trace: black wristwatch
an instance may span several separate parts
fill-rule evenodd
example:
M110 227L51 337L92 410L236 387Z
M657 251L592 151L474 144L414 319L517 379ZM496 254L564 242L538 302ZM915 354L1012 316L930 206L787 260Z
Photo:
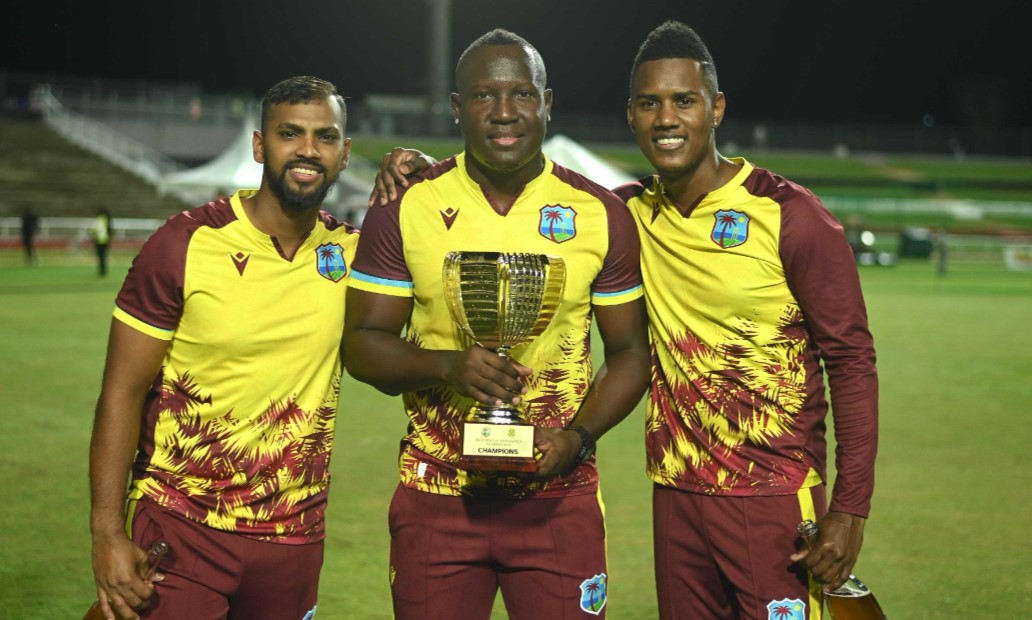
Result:
M585 462L594 453L596 445L595 440L587 429L580 425L576 425L567 429L576 432L581 437L582 445L575 458L575 464L579 465Z

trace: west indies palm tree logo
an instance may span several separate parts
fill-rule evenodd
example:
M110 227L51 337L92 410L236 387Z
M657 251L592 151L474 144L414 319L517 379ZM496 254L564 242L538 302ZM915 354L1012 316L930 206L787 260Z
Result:
M800 599L784 599L779 601L771 601L767 606L769 620L805 620L806 616L805 609L805 605Z
M320 275L334 282L338 282L346 276L347 272L347 267L343 255L343 248L339 244L333 243L320 245L316 248L317 260L317 268Z
M741 212L730 210L722 210L715 213L715 223L710 238L719 246L725 249L732 248L744 244L748 237L748 227L750 220L749 216Z
M556 243L561 243L573 238L576 234L575 221L576 213L572 208L559 205L546 205L540 211L539 231L542 236Z
M580 605L581 609L586 612L595 615L599 615L606 604L607 598L607 575L602 573L584 581L580 585L581 592Z

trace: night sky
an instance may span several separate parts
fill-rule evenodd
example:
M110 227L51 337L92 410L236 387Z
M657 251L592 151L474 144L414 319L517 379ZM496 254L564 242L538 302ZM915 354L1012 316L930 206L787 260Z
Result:
M915 125L928 121L947 126L1032 127L1032 72L1027 42L1027 20L1019 17L1020 1L985 1L964 4L962 11L949 10L943 1L746 0L702 1L523 0L516 2L453 0L452 63L471 40L495 27L506 27L527 38L544 56L555 98L555 110L567 114L582 112L623 115L631 60L646 33L667 18L677 18L696 28L714 54L730 114L741 120L802 121ZM0 67L12 72L201 84L206 92L260 96L274 82L293 75L310 74L331 80L347 95L357 100L370 93L423 94L426 85L427 0L320 0L296 1L188 0L163 4L155 1L55 3L19 0L3 13Z

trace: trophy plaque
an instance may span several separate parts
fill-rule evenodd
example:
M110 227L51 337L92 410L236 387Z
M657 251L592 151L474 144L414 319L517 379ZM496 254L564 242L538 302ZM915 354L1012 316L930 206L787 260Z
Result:
M508 358L510 349L527 343L542 333L554 317L562 295L565 281L565 265L561 258L539 253L450 252L445 259L443 273L445 299L453 320L476 344ZM496 406L479 403L472 407L462 428L462 449L458 466L487 472L494 471L535 472L537 467L534 451L534 428L522 410L508 403Z

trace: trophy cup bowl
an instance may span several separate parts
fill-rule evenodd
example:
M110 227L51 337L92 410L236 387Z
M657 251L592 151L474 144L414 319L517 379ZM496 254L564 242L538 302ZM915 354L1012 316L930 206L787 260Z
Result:
M565 281L565 265L562 258L540 254L462 251L449 253L444 260L443 277L445 297L452 318L462 331L478 345L507 357L510 350L527 343L544 331L554 317L562 295ZM537 471L533 451L533 427L522 410L510 404L490 405L478 403L472 407L463 426L460 467L485 471Z

